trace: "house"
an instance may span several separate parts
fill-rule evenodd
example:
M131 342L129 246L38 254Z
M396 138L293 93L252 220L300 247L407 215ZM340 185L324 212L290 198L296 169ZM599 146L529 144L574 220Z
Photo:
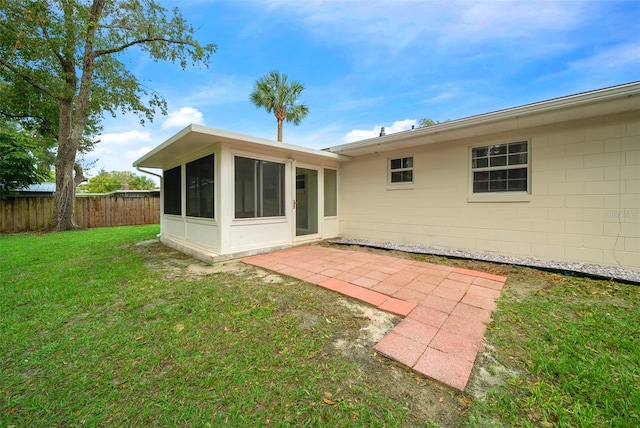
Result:
M540 259L605 265L640 271L640 81L559 98L337 146L320 151L194 125L189 126L135 162L135 166L163 169L161 240L167 244L209 261L339 236L379 242L391 242Z

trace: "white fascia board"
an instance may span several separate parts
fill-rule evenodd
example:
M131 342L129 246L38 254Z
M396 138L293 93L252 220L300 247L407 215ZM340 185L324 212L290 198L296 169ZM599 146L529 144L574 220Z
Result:
M287 152L297 154L303 154L318 158L329 159L336 161L344 161L350 159L349 157L344 155L274 141L252 136L232 132L208 127L200 125L192 124L186 127L140 158L133 163L134 168L142 166L152 167L144 164L159 154L184 140L197 134L206 138L210 139L210 143L222 142L255 145L263 148L266 147L275 152Z
M141 157L134 161L132 165L137 168L141 164L146 160L173 144L176 141L180 139L191 132L194 125L188 125L180 131L172 136L168 139Z

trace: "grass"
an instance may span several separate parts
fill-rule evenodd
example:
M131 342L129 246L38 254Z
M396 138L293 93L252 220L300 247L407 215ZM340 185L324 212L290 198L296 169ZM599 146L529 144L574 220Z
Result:
M640 289L636 286L614 282L574 277L515 267L508 280L512 288L518 288L518 284L529 285L529 293L505 292L501 298L486 337L487 341L494 346L496 357L508 368L507 385L492 390L485 400L478 400L472 404L468 423L473 426L504 426L617 427L637 426L640 415Z
M44 235L25 234L0 236L0 329L2 336L0 343L0 427L21 426L148 426L388 426L417 425L406 408L390 400L384 392L362 382L357 366L329 351L328 342L344 327L334 309L324 310L327 321L306 329L294 309L303 308L305 299L291 298L294 294L318 292L316 287L303 287L297 282L268 285L256 278L219 274L193 281L174 279L146 267L142 253L130 244L155 237L157 226L100 229ZM328 291L320 297L328 308L335 299Z
M479 400L451 393L385 360L375 361L368 366L335 350L334 342L360 327L346 308L336 304L336 294L292 280L271 284L254 275L221 273L200 277L184 276L190 258L172 252L183 263L181 274L156 263L160 255L134 243L155 237L157 226L140 226L45 234L0 235L0 427L53 426L436 426L435 420L446 426L458 426L464 417L468 426L634 426L640 415L640 287L555 274L530 269L444 259L430 260L509 276L486 336L492 360L480 359L475 363L505 381ZM415 401L447 404L458 417L444 419L418 412ZM413 390L391 391L393 386L413 383ZM456 403L472 401L467 408L456 407ZM366 355L367 361L378 359L372 351ZM430 390L425 401L419 393Z

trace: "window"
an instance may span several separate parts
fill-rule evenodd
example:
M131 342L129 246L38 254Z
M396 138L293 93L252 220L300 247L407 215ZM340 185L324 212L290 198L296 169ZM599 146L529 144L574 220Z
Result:
M389 168L390 176L390 183L413 183L413 157L404 157L400 158L390 159L390 164Z
M472 161L473 193L528 192L528 141L520 141L511 143L491 145L472 149Z
M235 218L250 218L284 216L285 210L285 164L241 157L235 157Z
M164 189L164 214L181 215L181 167L179 166L168 170L164 171L163 177Z
M214 155L212 154L186 164L186 188L187 204L186 215L194 217L214 218Z
M337 171L332 169L328 169L324 168L324 217L337 216Z

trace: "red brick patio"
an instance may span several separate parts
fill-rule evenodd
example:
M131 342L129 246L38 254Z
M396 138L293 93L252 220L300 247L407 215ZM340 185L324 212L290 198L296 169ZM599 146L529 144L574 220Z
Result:
M247 258L243 262L257 266L321 286L367 303L385 311L406 317L374 346L377 351L431 378L462 391L466 388L477 353L481 347L486 327L501 291L507 278L470 270L441 266L425 262L415 261L388 256L319 246L304 246Z

